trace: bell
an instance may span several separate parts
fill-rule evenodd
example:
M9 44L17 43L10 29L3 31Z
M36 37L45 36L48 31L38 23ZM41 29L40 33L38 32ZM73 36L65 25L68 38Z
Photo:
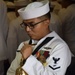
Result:
M17 67L16 74L14 75L28 75L20 66L18 69Z
M20 65L16 70L16 71L15 75L28 75L22 68L22 67L25 62L23 62L23 58L21 58ZM32 46L33 49L36 44L31 44Z
M15 75L29 75L22 69L23 63L23 59L21 59L20 65L21 66L17 68L16 71Z

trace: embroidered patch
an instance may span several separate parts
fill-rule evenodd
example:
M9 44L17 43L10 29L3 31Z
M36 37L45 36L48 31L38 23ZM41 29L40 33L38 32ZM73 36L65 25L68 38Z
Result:
M46 59L50 56L49 51L45 51L41 50L37 52L36 55L37 59L45 66L47 65Z
M55 67L51 67L53 66L49 65L50 68L54 70L61 68L59 67L61 66Z
M50 64L49 67L54 70L61 68L60 67L58 64L58 60L59 62L60 58L53 57L52 60L53 58L53 65L51 66Z
M53 57L54 63L54 64L58 64L57 63L60 59L61 58L57 58Z
M46 59L50 56L49 51L45 51L41 50L36 53L36 57L39 58L40 56L44 56Z

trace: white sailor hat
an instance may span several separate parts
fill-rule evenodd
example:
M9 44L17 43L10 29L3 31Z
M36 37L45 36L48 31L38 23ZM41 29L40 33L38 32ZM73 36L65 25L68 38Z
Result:
M43 1L39 2L34 2L27 5L27 7L22 8L18 10L19 15L25 20L30 19L36 18L42 16L46 14L50 11L49 4L49 2L47 1Z

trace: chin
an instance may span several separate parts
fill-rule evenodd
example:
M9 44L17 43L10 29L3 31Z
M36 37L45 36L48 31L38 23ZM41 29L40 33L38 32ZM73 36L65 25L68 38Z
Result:
M36 38L32 37L30 37L34 40L38 40Z
M35 37L31 37L30 35L30 39L31 38L34 40L39 40Z
M30 38L33 39L34 39L34 37L29 35Z
M33 36L29 35L30 38L34 40L39 40L40 38Z

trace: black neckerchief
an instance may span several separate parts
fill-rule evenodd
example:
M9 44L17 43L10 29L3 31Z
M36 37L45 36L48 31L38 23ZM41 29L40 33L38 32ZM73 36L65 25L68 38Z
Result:
M39 45L38 46L34 51L32 54L33 55L35 55L41 47L47 43L55 37L48 37ZM29 44L31 44L31 40L30 39Z
M30 44L32 44L32 40L30 38L29 43Z

